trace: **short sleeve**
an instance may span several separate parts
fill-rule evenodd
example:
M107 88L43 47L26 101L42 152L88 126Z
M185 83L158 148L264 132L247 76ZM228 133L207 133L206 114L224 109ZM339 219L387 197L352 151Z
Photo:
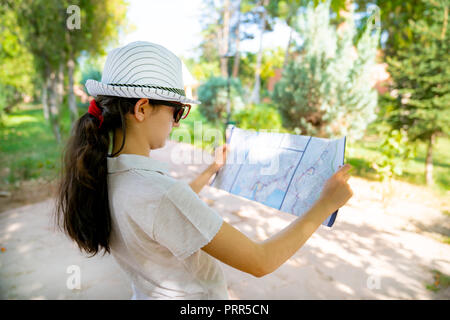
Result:
M168 248L178 259L183 260L193 254L211 241L219 230L223 222L223 218L203 201L198 196L185 181L178 181L167 190L162 199L154 221L153 230L154 239L162 245Z

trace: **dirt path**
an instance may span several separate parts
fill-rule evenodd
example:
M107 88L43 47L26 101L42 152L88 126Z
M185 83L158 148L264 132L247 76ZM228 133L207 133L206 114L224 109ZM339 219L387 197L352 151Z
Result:
M18 208L26 205L33 204L43 201L54 196L56 189L56 181L47 181L41 178L39 179L24 181L20 181L19 186L15 189L11 191L7 191L9 194L9 196L0 196L0 213L14 208Z
M351 177L350 182L355 194L347 206L341 209L333 228L320 227L304 247L276 271L265 277L258 279L223 264L228 283L229 295L234 299L450 299L450 288L442 289L435 293L425 288L434 281L431 270L436 269L445 274L450 275L450 246L437 240L439 235L450 233L449 217L441 213L448 205L419 187L398 183L394 185L395 196L386 208L381 202L381 184ZM15 207L12 203L10 209L0 213L0 247L6 248L6 252L0 252L0 299L130 299L131 289L127 280L111 256L87 258L80 254L76 246L61 234L53 231L49 218L53 207L53 197L38 203ZM200 192L200 197L221 214L224 219L253 239L263 240L279 231L296 217L207 186ZM195 152L193 146L169 142L164 149L153 151L152 156L161 160L171 162L171 175L190 182L207 165L175 165L170 158L170 151L177 146L182 146L186 152ZM81 276L81 288L70 290L66 284L72 273L70 266L77 266Z

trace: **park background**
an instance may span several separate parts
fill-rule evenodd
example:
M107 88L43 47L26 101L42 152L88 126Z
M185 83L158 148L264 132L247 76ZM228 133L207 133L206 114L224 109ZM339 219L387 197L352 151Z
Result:
M353 165L354 183L372 200L364 204L368 212L376 207L387 224L391 216L402 217L398 230L421 235L447 252L450 244L450 215L449 184L450 180L449 97L450 74L448 13L449 1L441 0L405 1L367 0L298 1L248 0L141 1L87 1L1 0L0 12L0 214L53 198L59 172L62 150L76 119L88 110L89 98L83 85L87 79L100 79L107 52L117 46L138 40L160 43L183 59L186 94L202 101L202 105L194 105L189 115L171 135L177 138L177 130L188 129L192 136L191 141L171 141L186 143L210 153L218 142L195 137L194 122L200 121L204 128L220 128L232 123L243 129L266 130L331 138L347 136L346 162ZM436 257L445 264L429 265L427 279L420 283L428 295L408 295L404 297L448 298L449 255ZM9 225L4 221L0 241L0 262L7 261L7 255L14 250ZM380 298L404 296L388 293ZM357 195L355 201L361 204L363 196ZM11 297L3 291L3 297Z

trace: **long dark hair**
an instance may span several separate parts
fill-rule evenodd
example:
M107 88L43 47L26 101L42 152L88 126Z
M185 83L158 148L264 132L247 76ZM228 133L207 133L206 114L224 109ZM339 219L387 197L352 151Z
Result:
M57 227L77 243L80 250L94 256L103 249L105 254L110 252L109 239L111 231L111 218L108 197L107 174L107 157L116 155L124 148L126 133L126 126L125 115L129 113L134 114L134 107L140 98L128 98L108 96L99 96L95 99L97 106L101 109L104 120L100 129L100 120L88 113L82 115L73 126L70 137L61 157L62 164L54 216ZM123 137L120 149L113 154L108 154L110 145L111 135L114 146L115 130L121 127Z

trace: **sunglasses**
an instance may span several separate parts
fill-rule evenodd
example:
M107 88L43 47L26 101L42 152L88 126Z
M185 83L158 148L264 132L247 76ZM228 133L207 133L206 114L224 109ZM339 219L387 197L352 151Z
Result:
M160 105L164 105L167 106L172 107L175 109L173 115L175 123L178 123L180 119L185 119L189 113L190 111L191 105L178 102L169 101L157 100L150 100L149 98L149 103Z

